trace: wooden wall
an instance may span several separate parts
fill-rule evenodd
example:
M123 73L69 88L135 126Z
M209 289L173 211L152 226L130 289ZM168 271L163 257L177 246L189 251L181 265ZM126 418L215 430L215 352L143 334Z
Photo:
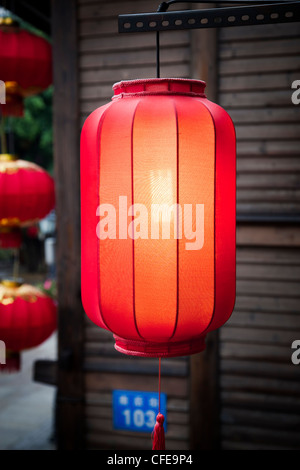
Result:
M292 82L300 77L300 23L226 28L220 30L218 51L219 59L219 103L227 109L235 123L238 141L237 210L239 214L263 214L265 219L272 214L285 215L300 213L300 197L299 156L300 134L299 120L300 114L299 107L292 104L291 98L292 92L291 88Z
M238 216L237 239L237 298L234 312L230 320L220 331L220 345L221 443L223 449L300 449L299 367L291 363L291 342L300 337L300 241L299 220L300 198L300 108L291 103L291 83L300 76L300 23L287 25L225 28L220 30L218 51L219 81L219 101L228 111L235 122L237 134L237 212Z
M220 373L218 377L220 405L219 428L221 449L251 449L300 448L299 435L300 408L299 401L299 368L291 363L291 342L299 337L299 298L300 236L297 222L299 215L299 172L300 108L291 103L291 82L300 78L300 58L299 24L260 27L228 28L219 31L214 74L218 70L216 97L232 116L237 129L238 149L237 202L238 216L237 239L237 298L235 310L228 324L220 330L218 365ZM112 83L120 80L155 76L155 34L117 35L117 16L121 13L154 12L159 2L147 0L135 1L78 0L78 69L80 126L91 111L110 100ZM114 431L112 425L111 391L116 387L143 390L157 390L157 361L123 357L114 351L111 334L101 331L85 318L84 364L86 448L150 449L149 435L139 435ZM163 390L168 394L168 409L169 429L167 436L167 449L190 449L190 418L194 411L190 407L190 361L186 358L167 360L163 366ZM162 58L161 76L189 77L199 71L197 66L203 59L191 33L184 31L161 34ZM206 430L202 427L199 431L200 440Z

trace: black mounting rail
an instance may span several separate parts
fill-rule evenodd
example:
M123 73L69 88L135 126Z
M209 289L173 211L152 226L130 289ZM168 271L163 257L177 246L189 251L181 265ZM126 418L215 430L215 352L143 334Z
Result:
M119 33L156 32L160 31L226 27L270 24L296 22L300 22L300 1L275 3L241 6L235 6L209 9L189 10L165 12L160 11L153 13L129 14L119 15L118 20Z

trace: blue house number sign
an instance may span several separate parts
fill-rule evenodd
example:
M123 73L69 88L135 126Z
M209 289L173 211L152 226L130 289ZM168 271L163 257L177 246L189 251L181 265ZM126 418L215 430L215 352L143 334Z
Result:
M127 430L137 432L152 432L156 422L156 418L158 411L159 404L158 393L152 392L133 391L123 390L113 390L113 423L114 429ZM161 393L160 397L161 405L160 403L161 413L165 416L164 428L166 432L166 394Z

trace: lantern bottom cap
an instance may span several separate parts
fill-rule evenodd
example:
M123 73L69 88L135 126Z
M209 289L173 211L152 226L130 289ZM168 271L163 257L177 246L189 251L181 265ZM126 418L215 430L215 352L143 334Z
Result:
M165 343L143 341L139 341L124 339L114 334L115 344L115 349L120 352L127 355L145 357L177 357L195 354L205 350L205 336L201 336L188 342L171 342Z

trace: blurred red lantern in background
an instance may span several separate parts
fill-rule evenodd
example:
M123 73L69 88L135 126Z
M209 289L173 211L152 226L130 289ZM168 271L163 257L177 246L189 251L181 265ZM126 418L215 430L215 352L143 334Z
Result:
M12 371L13 370L19 370L19 360L18 355L21 351L36 347L45 341L55 331L57 322L56 316L57 308L55 303L52 298L46 295L39 289L33 286L26 284L20 284L16 282L3 280L0 284L0 338L5 344L8 351L7 360L5 365L0 366L2 370Z
M235 297L235 133L231 118L222 108L211 102L204 95L205 82L196 80L174 79L148 79L116 83L112 102L94 111L86 120L81 135L82 296L85 311L94 323L113 332L117 350L128 355L162 357L192 354L204 350L206 333L223 325L232 313Z
M20 247L22 243L22 233L20 228L16 227L0 227L0 249L7 249L20 248Z
M32 162L21 160L10 154L0 154L0 227L24 226L31 225L37 221L44 218L55 207L55 197L54 180L45 170Z
M42 37L20 28L12 18L1 18L0 25L0 42L1 46L0 53L0 77L3 82L14 82L20 96L28 96L39 93L47 88L52 82L52 48L50 43Z
M22 117L24 113L24 100L18 89L16 82L6 82L5 84L6 104L1 106L1 112L2 116L6 117L7 116Z

